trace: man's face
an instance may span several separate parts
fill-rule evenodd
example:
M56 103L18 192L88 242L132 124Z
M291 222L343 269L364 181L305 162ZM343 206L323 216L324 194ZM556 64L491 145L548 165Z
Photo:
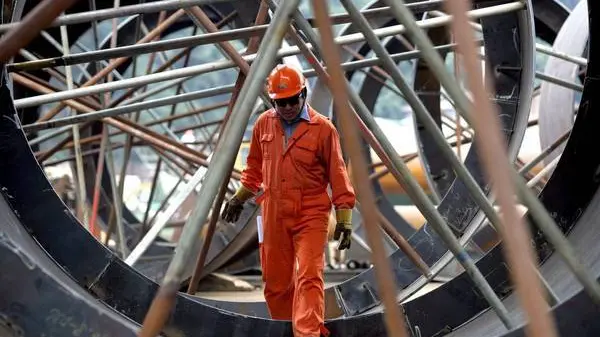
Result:
M274 105L277 112L283 119L287 121L291 121L295 119L301 111L304 101L304 97L303 99L299 93L299 95L287 98L279 99L274 100Z

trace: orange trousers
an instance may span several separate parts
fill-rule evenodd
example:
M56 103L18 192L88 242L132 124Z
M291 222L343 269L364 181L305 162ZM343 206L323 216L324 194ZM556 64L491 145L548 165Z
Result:
M265 285L264 294L271 317L275 319L292 321L294 337L318 337L329 334L324 327L324 282L323 278L324 260L324 251L327 240L327 217L305 217L295 218L280 218L274 223L267 222L263 223L264 239L260 247L261 263Z

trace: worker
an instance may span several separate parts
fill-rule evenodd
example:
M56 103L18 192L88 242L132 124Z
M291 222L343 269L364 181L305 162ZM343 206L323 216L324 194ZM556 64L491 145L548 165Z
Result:
M264 293L270 315L273 319L292 320L294 337L317 337L330 335L324 325L324 253L327 242L328 219L334 207L336 216L334 240L339 240L338 250L350 248L352 227L351 222L352 210L355 204L355 196L341 152L339 136L332 122L307 104L307 82L300 70L288 65L277 65L269 75L267 83L269 96L274 107L261 114L254 125L246 166L241 175L241 186L226 204L221 216L225 221L234 222L239 218L244 202L256 195L262 186L263 193L256 201L261 204L262 222L261 264L265 286ZM331 186L331 197L328 192L327 187Z

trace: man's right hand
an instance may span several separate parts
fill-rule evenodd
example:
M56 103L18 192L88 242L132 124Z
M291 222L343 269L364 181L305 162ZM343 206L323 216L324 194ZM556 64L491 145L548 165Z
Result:
M230 200L226 202L224 209L222 213L222 219L228 222L235 223L239 218L243 209L243 202L238 199L238 198L234 196Z

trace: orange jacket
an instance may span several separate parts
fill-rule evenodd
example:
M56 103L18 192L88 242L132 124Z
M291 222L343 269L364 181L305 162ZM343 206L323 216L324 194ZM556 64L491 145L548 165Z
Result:
M255 195L262 185L266 198L287 199L300 199L325 192L329 183L332 191L331 199L327 198L329 212L332 204L336 210L347 209L353 209L355 202L355 194L349 179L342 155L338 133L331 121L308 106L309 122L302 120L288 140L287 148L284 149L285 137L280 118L273 109L268 110L259 117L254 126L246 167L242 173L241 184ZM301 202L301 205L286 205L295 208L300 208L304 210L312 205L317 208L323 209L323 198L318 202ZM282 204L278 209L287 209L283 199Z

